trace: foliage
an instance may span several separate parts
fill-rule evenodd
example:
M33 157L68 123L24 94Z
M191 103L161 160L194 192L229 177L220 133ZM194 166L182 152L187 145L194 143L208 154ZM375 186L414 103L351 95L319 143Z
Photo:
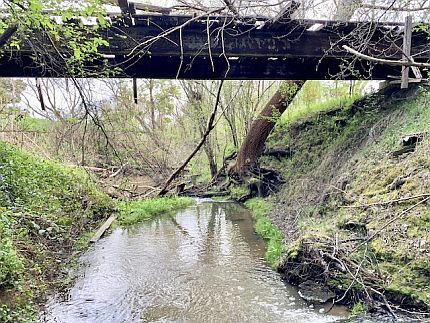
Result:
M274 147L288 147L295 154L280 161L267 158L263 162L282 172L287 183L278 197L279 205L272 217L279 217L286 222L296 223L294 237L301 237L287 242L288 246L292 246L288 261L294 262L304 272L310 272L307 263L319 264L317 255L332 249L334 240L345 241L352 238L365 238L383 228L383 235L375 237L367 247L359 242L350 242L342 245L342 251L336 255L346 264L352 262L361 264L360 280L367 284L367 273L377 273L377 279L372 281L372 286L392 297L405 297L408 301L421 306L430 306L428 279L430 264L428 257L430 233L429 229L428 204L418 205L390 225L385 226L388 221L421 200L408 200L401 203L387 203L405 197L430 193L429 179L430 174L428 126L430 122L430 95L423 87L417 91L412 88L406 92L398 92L391 90L368 96L347 107L331 108L307 118L279 125L272 137L270 145ZM352 302L367 301L360 297L363 287L357 284L346 274L337 272L330 275L327 282L334 287L347 289L351 283L356 297ZM415 152L393 158L391 153L402 148L402 137L416 133L425 133L424 138L417 146ZM401 177L405 183L393 188L391 184ZM325 265L321 263L321 272L325 271ZM366 208L357 206L375 204ZM295 267L290 267L292 271L300 271ZM356 206L348 209L341 206ZM298 245L303 245L296 253Z
M363 88L366 83L362 82L355 86L352 95L349 92L347 82L341 83L337 81L334 86L331 84L324 84L323 82L311 81L307 81L300 92L292 103L283 114L280 121L284 124L292 123L306 117L311 117L317 113L333 109L346 108L352 105L355 101L363 96Z
M351 310L350 315L350 317L354 317L365 312L366 312L366 307L362 304L364 303L359 302L355 304L354 305Z
M85 172L75 167L63 166L34 156L3 142L0 142L0 289L0 296L13 300L0 310L0 322L27 322L36 315L33 302L44 297L47 286L53 284L53 273L59 275L65 267L74 244L83 232L95 228L100 220L104 218L112 208L111 200L97 188Z
M238 185L230 188L230 196L235 200L237 200L241 198L245 195L249 194L249 190L247 186L248 185Z
M130 225L153 218L162 214L172 212L182 208L184 208L193 204L194 200L190 198L180 197L164 197L162 198L135 201L119 202L118 206L119 216L119 223L123 225Z
M74 212L82 207L81 196L88 196L93 205L89 205L89 209L95 214L100 210L92 208L97 206L106 209L109 203L105 198L97 189L91 180L84 172L72 167L68 168L55 163L40 159L30 154L21 151L3 142L0 142L0 206L34 212L49 216Z
M26 86L23 80L0 79L0 111L3 106L9 104L19 103L21 99L21 95L24 90Z
M254 198L247 201L245 205L251 212L256 221L255 228L256 232L266 240L267 240L267 245L266 258L272 268L276 269L285 251L284 244L284 236L280 230L267 218L267 216L274 206L268 201L261 198Z
M22 261L19 258L12 243L10 224L10 219L4 215L4 210L0 220L0 288L13 286L16 284L22 273L23 267Z
M10 50L18 49L30 42L34 51L33 59L36 63L45 65L57 61L67 64L63 73L77 76L86 74L85 65L101 58L99 51L100 47L109 45L107 41L100 36L98 30L106 27L109 23L100 0L88 0L84 2L74 4L59 0L28 0L24 2L11 0L4 0L8 10L8 14L5 19L0 21L0 35L9 27L16 26L17 30L16 34L5 48L0 48L0 52ZM38 43L38 37L43 37L50 40L52 47L57 49L49 51ZM98 23L91 26L84 25L84 20L95 16ZM60 17L61 21L54 21L53 16ZM51 58L43 57L42 53Z
M38 316L34 306L35 305L30 302L24 304L20 304L13 308L6 305L0 305L0 322L5 323L21 323L38 322L37 318Z

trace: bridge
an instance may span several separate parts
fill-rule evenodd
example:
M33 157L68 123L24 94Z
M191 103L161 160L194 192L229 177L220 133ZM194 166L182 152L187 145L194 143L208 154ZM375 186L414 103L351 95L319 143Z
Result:
M101 36L108 41L110 45L101 49L104 60L89 63L86 67L93 78L102 69L121 68L114 77L176 79L228 79L235 80L246 79L321 80L337 78L342 79L365 79L384 80L391 77L400 77L401 67L369 62L361 59L345 50L342 46L346 45L366 55L397 61L402 59L403 28L394 24L377 24L369 22L307 21L291 19L290 13L284 13L276 19L261 17L246 17L239 20L235 16L209 15L193 16L162 14L137 14L128 10L123 16L113 19L113 25L100 32ZM0 77L58 77L71 76L65 65L56 64L54 68L48 64L35 63L33 57L35 53L29 44L23 44L20 50L9 51L0 57ZM418 32L412 32L411 54L415 61L428 62L430 58L428 35ZM46 39L36 37L38 44L46 50L38 55L55 54L55 47Z

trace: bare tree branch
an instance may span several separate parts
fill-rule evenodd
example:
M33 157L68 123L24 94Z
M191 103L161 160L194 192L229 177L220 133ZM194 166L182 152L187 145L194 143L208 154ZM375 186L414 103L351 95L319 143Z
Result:
M171 183L182 171L188 164L191 160L204 144L207 138L211 132L215 127L214 123L218 108L221 97L221 92L223 84L223 81L221 81L218 90L216 101L212 112L208 120L206 130L201 139L199 143L193 151L188 157L183 164L176 169L166 181L158 195L161 196L165 195L168 191L168 188Z
M411 67L413 66L423 68L430 68L430 63L416 62L412 60L407 61L391 60L373 57L359 52L356 50L346 45L341 46L349 52L354 55L360 58L377 63L382 64L393 66L406 66Z

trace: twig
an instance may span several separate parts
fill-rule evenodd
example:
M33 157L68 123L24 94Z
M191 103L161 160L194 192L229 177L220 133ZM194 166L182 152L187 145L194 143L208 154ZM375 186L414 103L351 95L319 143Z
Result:
M133 48L127 56L134 56L135 51L138 50L143 47L150 44L175 32L176 31L180 30L186 26L197 20L201 19L209 15L222 11L225 7L221 8L215 9L200 15L198 15L188 20L182 24L180 25L165 31L156 36L137 45Z
M362 245L367 243L374 239L374 238L387 228L388 226L396 221L413 209L418 206L424 203L430 199L430 196L428 196L428 197L424 199L410 207L406 209L400 213L392 219L386 223L376 232L359 245L358 246L355 250Z
M383 300L386 307L390 314L393 316L394 320L398 321L397 320L397 316L396 315L389 304L386 298L382 293L371 287L370 286L370 290L375 293L379 295L382 299Z
M342 206L338 206L341 208L364 208L374 206L386 205L395 203L399 203L413 199L424 197L430 197L430 193L425 193L427 194L416 195L414 196L397 199L383 202L378 202L367 204L358 205Z

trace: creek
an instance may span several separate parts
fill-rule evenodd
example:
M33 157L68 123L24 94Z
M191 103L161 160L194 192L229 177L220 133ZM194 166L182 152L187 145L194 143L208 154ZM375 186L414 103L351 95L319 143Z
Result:
M349 313L342 307L335 307L325 314L332 304L311 306L300 298L295 287L285 284L277 273L271 269L264 259L266 244L254 231L254 223L249 212L238 204L207 201L199 201L196 205L170 215L165 215L131 227L114 229L112 233L91 247L79 260L81 271L70 290L65 295L57 295L49 300L42 318L42 322L74 323L159 322L333 322L347 317Z

